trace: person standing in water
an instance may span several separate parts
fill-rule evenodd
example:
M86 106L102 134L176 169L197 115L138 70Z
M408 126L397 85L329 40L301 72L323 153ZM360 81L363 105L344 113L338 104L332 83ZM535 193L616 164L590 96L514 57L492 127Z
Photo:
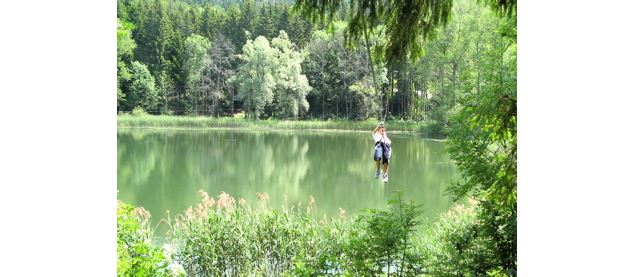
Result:
M374 154L374 159L376 166L376 171L375 178L379 178L381 174L381 164L383 164L383 181L386 182L388 181L388 177L389 161L391 154L391 140L387 136L383 121L372 131L372 135L375 143Z

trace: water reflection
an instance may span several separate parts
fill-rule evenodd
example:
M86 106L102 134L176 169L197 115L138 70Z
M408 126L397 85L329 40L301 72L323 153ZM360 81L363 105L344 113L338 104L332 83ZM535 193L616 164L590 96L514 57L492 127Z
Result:
M264 132L229 130L189 130L185 131L133 129L119 129L117 154L119 199L136 205L143 206L152 213L155 222L164 215L166 210L179 213L198 202L196 191L203 189L214 195L224 191L237 198L256 201L256 192L268 192L272 206L306 203L310 194L315 197L319 213L336 216L340 207L346 210L349 215L366 208L384 208L395 190L403 190L405 198L423 204L425 216L432 217L450 207L451 199L443 194L450 180L457 177L455 167L450 163L442 143L409 135L393 135L393 157L390 172L390 182L386 184L373 178L374 166L372 159L372 138L366 133L309 132L305 131L285 132Z

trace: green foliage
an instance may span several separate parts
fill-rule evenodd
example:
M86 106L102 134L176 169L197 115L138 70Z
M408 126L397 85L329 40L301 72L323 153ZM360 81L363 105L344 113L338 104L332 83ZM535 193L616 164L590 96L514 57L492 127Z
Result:
M475 253L466 251L471 247L473 251L476 247L472 247L476 233L473 225L476 220L476 214L473 206L456 205L449 211L441 216L431 229L417 240L417 249L425 258L425 269L426 273L432 276L473 276L465 270L469 267L478 265L472 263L478 262L470 255Z
M162 71L158 76L156 80L157 86L157 92L160 99L162 100L160 104L158 104L159 110L161 114L170 114L173 112L169 109L168 100L172 98L175 93L175 86L174 81L170 78L168 72Z
M483 191L487 194L488 199L511 206L515 205L516 201L517 183L517 160L516 105L515 94L496 94L482 97L482 102L475 106L466 107L457 117L456 125L452 129L448 143L448 150L453 159L457 162L457 166L465 173L465 181L456 184L453 188L453 192L459 197L472 193L476 195Z
M457 205L441 217L428 232L417 240L417 249L423 256L426 274L433 276L516 276L516 213L485 202L468 206Z
M349 89L353 94L352 98L353 98L357 108L356 110L357 118L360 119L365 119L371 117L371 116L380 114L381 110L380 103L380 95L376 92L371 80L367 78L356 82L349 87Z
M125 21L118 18L117 19L117 58L122 60L129 61L133 58L134 49L137 47L135 42L132 36L132 31L134 28L134 24Z
M204 58L211 47L211 42L206 38L197 34L191 34L185 41L185 50L184 69L187 73L188 78L188 82L190 85L195 82L197 82L200 78L199 69L202 67Z
M296 118L301 112L305 112L310 107L305 97L310 89L306 76L302 74L302 69L301 65L303 58L299 52L295 51L285 31L281 31L278 37L274 38L271 45L265 37L259 36L253 41L249 39L243 48L243 54L239 56L243 63L239 67L236 75L231 80L238 85L238 97L243 100L243 106L249 118L255 119L260 118L266 107L274 108L276 117L283 118Z
M229 195L222 193L216 199L201 191L201 202L195 209L191 208L171 222L176 259L181 262L189 275L200 276L239 275L251 274L260 275L279 275L284 272L291 273L325 272L334 258L339 256L345 235L341 223L333 220L316 220L314 212L314 204L310 202L306 208L296 207L290 209L274 210L267 207L268 195L259 193L260 202L253 207L241 199L238 203Z
M300 275L341 275L352 276L389 273L400 276L408 276L422 273L422 262L415 250L413 238L421 211L419 206L403 202L400 196L390 201L391 209L385 211L373 210L355 220L354 224L349 224L345 217L345 212L340 210L340 219L317 219L313 197L304 209L301 205L288 209L284 208L280 210L268 208L268 194L258 194L259 202L253 206L241 199L237 202L233 197L222 192L217 198L209 197L206 192L199 191L202 202L169 222L172 227L176 258L190 275L200 276L219 275L242 275L246 274L295 276Z
M144 109L140 107L135 107L137 108L134 108L131 114L136 117L147 116L148 116L148 114Z
M349 259L347 266L350 274L357 275L376 275L389 273L401 276L408 276L421 274L420 257L415 251L411 238L415 232L415 227L421 223L417 219L422 213L421 206L403 202L401 194L397 194L396 198L388 202L392 207L388 211L372 210L368 213L357 218L355 223L351 229L351 235L345 252Z
M388 39L378 47L389 61L397 61L408 59L414 62L424 55L423 45L434 33L436 29L447 24L450 19L454 0L433 1L429 0L395 0L383 1L351 0L347 1L341 0L297 0L294 9L315 22L322 22L335 20L338 12L344 9L349 11L349 24L346 31L347 35L347 41L356 42L373 30L378 26L382 26L383 31ZM499 1L495 0L482 0L499 14L513 20L515 26L516 12L516 0Z
M516 202L517 170L517 135L516 126L517 122L516 95L516 39L497 34L492 44L481 51L482 71L479 76L480 80L476 92L464 94L458 100L463 107L452 119L452 128L449 135L448 148L450 155L456 162L458 167L464 174L464 181L453 186L452 190L457 197L468 195L478 195L485 193L488 200L514 207ZM497 26L506 26L507 22L499 20Z
M146 111L151 110L156 110L160 100L157 90L156 90L154 77L150 73L147 67L140 62L134 61L131 66L131 75L128 86L128 93L126 96L126 100L123 106L129 110L136 107L143 107Z
M117 209L117 276L179 276L177 275L172 275L168 267L169 263L160 247L154 246L151 241L152 233L148 225L150 214L142 208L136 208L122 202L118 202Z
M457 263L461 272L469 272L471 276L486 276L516 275L517 162L516 49L515 24L509 23L512 19L504 18L500 20L484 21L495 31L485 38L476 38L477 46L476 50L477 76L475 85L472 92L457 96L457 101L463 107L451 119L451 128L447 142L449 154L463 174L463 180L451 186L450 190L455 197L473 196L481 201L475 215L475 223L465 229L464 233L458 232L460 239L449 238L445 241L457 241L456 247L460 255Z
M380 1L350 0L345 4L343 0L326 0L314 1L298 0L295 6L296 10L315 21L320 22L333 19L336 12L346 5L349 12L349 24L347 28L347 41L354 42L358 41L378 26L383 25L387 39L384 44L379 46L388 60L397 60L408 59L415 61L423 55L423 45L434 29L447 23L449 19L453 1L449 0L438 1L418 0L394 1Z
M492 59L487 57L492 55L491 50L498 47L507 38L515 38L515 1L485 1L490 8L480 5L475 1L456 0L448 1L370 1L297 1L295 8L303 14L311 16L318 21L329 20L334 26L339 12L350 12L345 32L348 46L368 46L373 62L368 64L371 70L375 66L380 66L385 62L388 69L389 84L383 87L375 83L376 91L382 91L382 117L404 118L429 121L435 128L435 132L448 135L450 126L450 118L461 108L459 99L466 93L479 92L485 84L484 76ZM324 78L315 74L308 74L311 85L321 90L319 83L323 83ZM336 107L344 102L348 105L349 97L331 97L339 105L330 105Z
M275 72L276 86L274 95L276 114L278 118L297 118L300 113L306 112L309 108L309 104L306 99L306 96L311 89L308 83L307 77L302 72L302 68L301 64L303 60L301 53L295 51L292 42L290 41L286 32L280 31L280 35L272 40L272 45L277 51L277 67Z
M501 16L507 17L513 21L515 26L517 14L517 0L479 0L480 3L484 3L495 11Z
M270 47L268 40L264 37L260 36L253 41L249 39L243 47L243 54L238 57L244 62L238 69L237 73L232 79L238 86L238 97L242 99L244 108L248 118L257 119L263 111L266 105L273 101L273 91L276 85L274 77L275 71L277 67L276 50Z
M130 80L131 74L129 68L131 62L132 62L134 50L136 48L136 44L132 36L132 31L135 27L132 23L121 20L118 17L117 22L118 25L117 30L117 104L118 108L125 101L126 96L124 92L125 88L125 83Z
M345 47L343 30L346 24L342 22L335 22L333 30L318 30L314 32L313 37L306 49L307 57L303 63L303 67L309 79L310 84L314 88L308 97L311 109L309 112L312 116L324 118L339 117L341 114L350 119L366 119L370 117L378 117L381 111L381 96L374 86L373 79L369 64L368 54L365 50L357 49L349 49ZM378 67L374 78L380 84L387 83L385 67Z
M433 225L425 229L420 229L421 206L404 202L399 194L389 201L390 208L386 210L371 210L349 221L341 209L339 219L319 218L315 211L315 201L311 196L306 206L299 205L289 208L272 209L268 205L267 193L258 193L259 202L252 204L242 199L237 200L223 192L215 198L200 190L201 201L197 206L166 220L172 230L166 255L150 244L143 244L143 252L153 255L137 256L119 252L119 272L130 270L130 256L146 260L133 264L144 266L144 270L155 270L156 274L179 274L179 268L193 276L242 275L247 274L285 276L327 275L362 276L388 275L405 276L421 275L432 276L516 276L516 213L492 203L471 201L469 205L456 205ZM118 238L122 241L148 241L147 212L121 203L118 215Z

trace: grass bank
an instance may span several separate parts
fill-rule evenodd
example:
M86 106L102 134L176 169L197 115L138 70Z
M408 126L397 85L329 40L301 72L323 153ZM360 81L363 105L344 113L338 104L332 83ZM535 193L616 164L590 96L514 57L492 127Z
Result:
M142 115L122 114L117 116L117 121L118 127L136 127L159 128L238 128L261 129L294 130L335 130L358 131L370 131L378 124L377 120L354 121L350 120L330 120L326 121L312 120L279 120L275 119L263 120L250 120L242 118L224 117L190 116L156 115ZM390 131L413 132L431 136L438 137L434 131L432 126L426 122L404 121L386 121L386 128Z

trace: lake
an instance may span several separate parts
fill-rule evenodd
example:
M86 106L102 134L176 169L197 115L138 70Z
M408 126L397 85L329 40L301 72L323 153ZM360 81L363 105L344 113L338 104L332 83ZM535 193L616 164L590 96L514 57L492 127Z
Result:
M418 135L387 133L392 140L392 155L388 184L374 178L375 166L372 160L374 145L370 132L303 131L199 130L183 130L119 128L117 134L117 173L118 199L136 206L142 206L152 213L152 222L156 225L169 209L171 216L199 203L198 189L207 191L210 196L216 196L223 190L238 200L242 198L252 203L257 202L256 191L269 193L271 207L301 203L306 206L310 196L314 196L318 213L336 217L341 207L349 215L354 215L365 209L387 207L387 202L397 190L402 191L404 198L423 205L424 217L432 222L439 213L447 211L452 204L451 198L444 193L450 182L460 177L457 170L447 155L443 142L424 138Z

